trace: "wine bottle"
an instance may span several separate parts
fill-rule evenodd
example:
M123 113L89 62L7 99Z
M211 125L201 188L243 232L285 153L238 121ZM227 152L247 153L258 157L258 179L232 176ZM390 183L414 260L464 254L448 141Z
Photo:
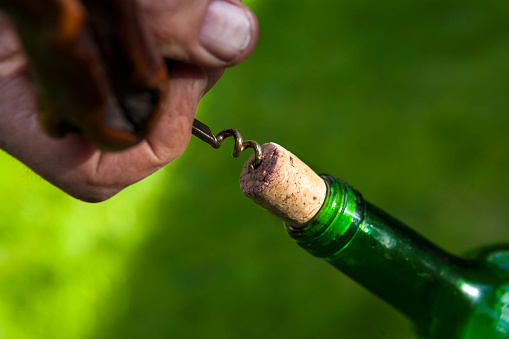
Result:
M402 223L363 199L362 195L344 181L328 176L322 176L325 186L325 193L314 216L304 221L295 219L294 214L316 200L316 194L306 194L314 189L305 188L315 174L309 169L296 169L306 165L297 162L296 157L281 148L277 157L281 159L292 159L290 172L299 174L289 181L306 184L284 196L288 189L289 175L284 174L282 180L278 179L290 163L256 170L245 166L241 181L241 187L246 195L286 221L287 231L302 248L317 257L321 258L390 304L408 317L414 325L414 339L490 339L509 338L509 246L494 246L478 250L465 257L458 257L443 250ZM274 157L273 145L265 153L268 143L264 147L264 163L266 158ZM294 211L288 212L286 201L296 199ZM248 183L263 186L255 193Z

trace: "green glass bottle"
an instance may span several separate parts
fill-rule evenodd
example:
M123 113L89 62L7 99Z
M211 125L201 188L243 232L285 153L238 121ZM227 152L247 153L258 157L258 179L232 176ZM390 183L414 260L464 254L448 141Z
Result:
M327 186L327 194L323 205L315 217L302 227L293 227L287 224L288 233L310 253L323 259L392 305L408 317L415 326L414 339L490 339L509 338L509 246L495 246L477 251L466 258L459 258L444 251L400 222L364 200L360 193L344 182L324 175Z

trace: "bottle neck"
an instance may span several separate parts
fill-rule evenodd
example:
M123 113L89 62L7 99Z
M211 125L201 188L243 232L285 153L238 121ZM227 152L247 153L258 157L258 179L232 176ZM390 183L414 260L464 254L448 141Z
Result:
M476 263L452 256L439 248L406 226L372 205L364 201L360 193L342 181L326 176L324 178L328 186L327 197L320 211L305 227L297 228L287 225L288 232L302 247L312 254L325 260L394 306L417 324L427 320L433 306L431 301L440 293L459 295L460 303L469 304L468 295L462 293L461 288L465 283L463 272Z

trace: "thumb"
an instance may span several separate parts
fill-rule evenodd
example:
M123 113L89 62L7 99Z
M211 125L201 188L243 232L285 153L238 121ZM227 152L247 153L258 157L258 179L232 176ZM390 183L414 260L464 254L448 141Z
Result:
M207 67L218 67L231 66L239 63L246 59L254 50L258 37L258 23L254 14L239 0L168 0L164 1L156 0L137 0L145 16L147 24L154 35L156 43L166 58Z

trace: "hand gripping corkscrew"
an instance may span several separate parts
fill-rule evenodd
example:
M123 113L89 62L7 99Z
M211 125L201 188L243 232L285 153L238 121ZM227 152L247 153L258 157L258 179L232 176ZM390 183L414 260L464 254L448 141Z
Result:
M254 152L253 167L256 168L262 163L262 149L259 143L252 140L248 140L244 141L238 130L230 128L223 130L216 135L213 134L208 126L196 119L193 121L192 134L196 136L216 149L220 147L223 140L229 136L233 136L235 140L234 150L232 154L236 159L246 148L253 148Z

